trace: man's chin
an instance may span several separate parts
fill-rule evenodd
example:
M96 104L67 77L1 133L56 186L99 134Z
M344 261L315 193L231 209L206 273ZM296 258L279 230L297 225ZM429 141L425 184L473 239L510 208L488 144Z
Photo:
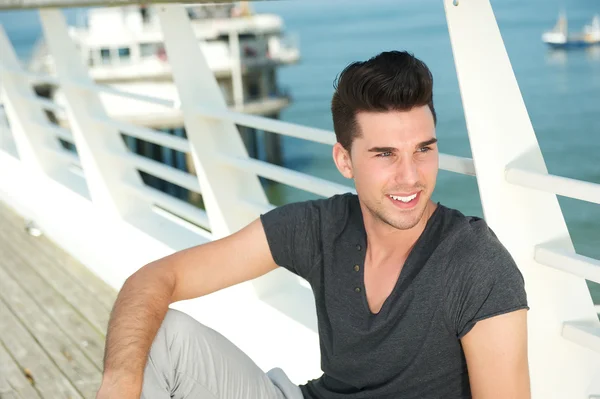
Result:
M427 207L425 203L425 206L418 206L413 208L407 209L393 209L387 216L384 221L388 224L398 229L403 230L408 230L413 228L418 225L425 215Z
M391 223L387 223L399 230L409 230L413 228L418 224L418 220L396 220Z

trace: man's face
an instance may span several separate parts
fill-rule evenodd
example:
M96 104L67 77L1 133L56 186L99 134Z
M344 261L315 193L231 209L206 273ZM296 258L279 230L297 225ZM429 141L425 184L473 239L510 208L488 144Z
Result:
M435 186L438 169L438 152L435 135L435 126L433 116L428 106L416 107L409 111L359 112L356 116L360 134L353 142L350 153L344 150L338 142L334 151L334 157L339 170L346 177L354 179L357 193L361 201L373 217L395 228L405 230L414 227L422 219Z

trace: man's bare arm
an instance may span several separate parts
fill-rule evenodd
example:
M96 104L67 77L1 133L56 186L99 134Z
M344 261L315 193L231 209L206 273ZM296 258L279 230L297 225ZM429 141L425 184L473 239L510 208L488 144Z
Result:
M473 399L531 399L528 361L527 328L527 310L519 310L513 312L489 318L478 322L461 340L466 357Z
M225 238L178 252L146 265L129 277L121 289L111 313L106 342L103 379L98 398L140 398L144 370L150 347L171 303L206 295L233 285L258 277L271 271L277 267L272 257L261 222L257 219L239 232Z

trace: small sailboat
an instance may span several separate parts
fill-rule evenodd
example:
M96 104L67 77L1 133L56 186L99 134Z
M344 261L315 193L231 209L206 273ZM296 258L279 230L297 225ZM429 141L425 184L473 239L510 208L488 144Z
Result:
M568 21L564 11L560 13L556 24L552 30L546 32L542 35L542 39L545 43L554 48L581 47L585 47L595 45L600 45L600 16L596 15L593 18L590 24L585 26L582 32L570 35L568 31Z

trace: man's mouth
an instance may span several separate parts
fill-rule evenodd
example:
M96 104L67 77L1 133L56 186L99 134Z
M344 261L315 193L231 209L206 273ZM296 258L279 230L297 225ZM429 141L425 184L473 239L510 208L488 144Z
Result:
M407 194L401 193L389 194L387 195L394 205L402 209L409 209L415 206L418 202L420 198L420 191L412 193Z
M414 194L406 196L396 195L389 195L392 199L406 203L410 202L411 201L416 198L417 194L418 193L414 193Z

